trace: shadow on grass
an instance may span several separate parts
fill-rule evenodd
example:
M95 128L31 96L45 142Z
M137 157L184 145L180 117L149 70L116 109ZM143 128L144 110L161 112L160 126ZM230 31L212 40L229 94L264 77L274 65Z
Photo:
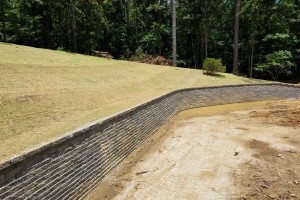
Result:
M267 80L260 79L256 79L248 78L242 81L245 81L243 82L250 83L256 82L261 83L266 83Z
M221 78L225 78L225 75L219 74L218 73L206 72L203 71L203 74L209 76L217 77Z
M5 45L14 45L12 43L0 42L0 44Z

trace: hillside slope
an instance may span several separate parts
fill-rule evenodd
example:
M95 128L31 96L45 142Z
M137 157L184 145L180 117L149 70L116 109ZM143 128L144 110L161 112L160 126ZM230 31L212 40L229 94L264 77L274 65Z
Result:
M253 83L259 82L226 74L224 78L206 76L199 70L186 69L142 64L123 61L109 60L100 58L43 49L0 43L0 138L1 142L0 149L0 161L6 159L27 149L37 146L46 141L57 137L81 125L112 114L141 103L175 89L200 86Z

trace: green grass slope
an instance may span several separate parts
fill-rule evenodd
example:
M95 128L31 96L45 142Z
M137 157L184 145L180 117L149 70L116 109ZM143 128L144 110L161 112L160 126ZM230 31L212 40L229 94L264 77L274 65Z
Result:
M176 89L189 87L234 84L257 83L257 81L229 75L222 78L203 75L202 71L198 70L149 65L122 61L111 60L63 52L33 48L29 47L0 43L0 158L0 162L31 148L38 146L44 142L57 137L81 125L115 113Z

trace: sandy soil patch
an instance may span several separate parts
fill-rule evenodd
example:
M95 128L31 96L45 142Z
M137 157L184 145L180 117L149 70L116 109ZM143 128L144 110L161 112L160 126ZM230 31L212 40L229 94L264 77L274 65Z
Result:
M141 148L131 155L108 176L90 195L88 199L300 199L300 193L300 122L300 100L262 102L226 105L203 108L182 112L163 127Z

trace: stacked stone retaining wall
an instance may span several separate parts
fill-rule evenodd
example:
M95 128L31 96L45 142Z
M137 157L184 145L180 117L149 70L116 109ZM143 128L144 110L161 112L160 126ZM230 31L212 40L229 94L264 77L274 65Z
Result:
M185 89L175 91L154 99L136 107L107 118L92 123L86 126L69 133L57 140L49 143L39 148L12 159L5 163L0 164L0 199L45 199L49 200L66 199L83 199L104 177L127 156L139 146L169 119L181 111L198 107L244 102L277 99L281 99L300 98L300 87L282 84L261 84L259 85L243 85L197 88Z

